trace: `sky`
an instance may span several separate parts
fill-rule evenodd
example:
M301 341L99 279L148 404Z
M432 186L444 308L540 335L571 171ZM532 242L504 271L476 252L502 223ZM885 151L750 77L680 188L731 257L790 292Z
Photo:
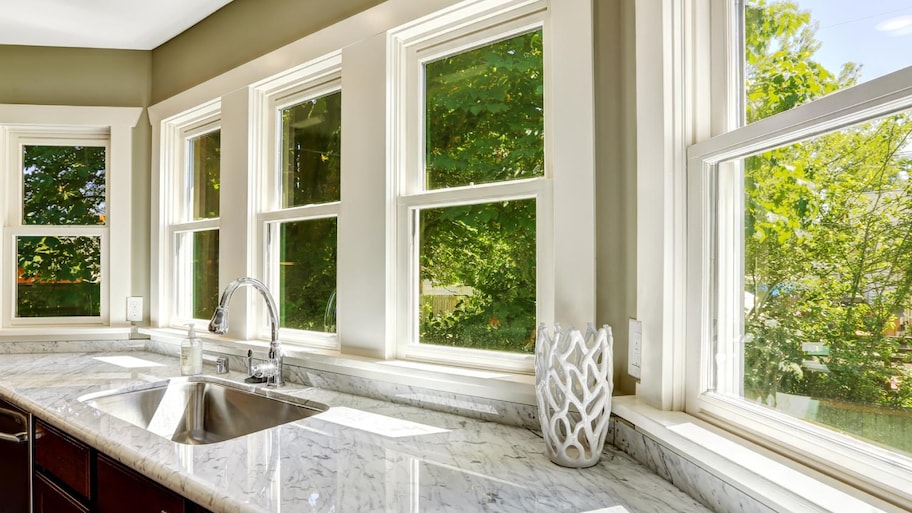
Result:
M862 64L860 83L884 75L912 64L912 0L795 0L801 10L809 10L813 20L820 21L816 38L823 43L816 56L818 61L833 73L838 73L843 63L850 61Z

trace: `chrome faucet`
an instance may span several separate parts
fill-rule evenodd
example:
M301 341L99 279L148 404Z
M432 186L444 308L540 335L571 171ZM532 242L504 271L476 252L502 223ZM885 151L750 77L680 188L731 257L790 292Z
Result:
M265 284L258 280L250 277L244 277L233 281L225 289L220 298L219 304L214 313L208 327L210 332L218 334L225 334L228 329L228 313L227 306L236 290L243 286L250 286L258 290L266 302L271 328L271 337L267 362L258 368L267 379L267 387L279 387L284 386L284 379L282 374L284 354L278 338L279 333L278 312L275 301Z

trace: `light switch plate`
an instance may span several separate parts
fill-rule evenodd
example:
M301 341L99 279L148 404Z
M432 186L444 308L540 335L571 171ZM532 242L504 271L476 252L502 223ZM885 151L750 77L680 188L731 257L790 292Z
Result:
M143 311L143 297L127 297L127 304L126 321L142 321Z
M635 319L629 319L628 334L628 374L637 379L641 379L642 349L642 322Z

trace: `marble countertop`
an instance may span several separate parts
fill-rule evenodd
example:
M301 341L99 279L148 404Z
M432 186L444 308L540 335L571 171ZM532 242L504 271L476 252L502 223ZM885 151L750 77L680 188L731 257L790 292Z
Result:
M144 351L117 353L0 354L0 395L119 461L201 505L217 512L384 512L388 513L429 512L567 512L608 511L612 513L709 512L703 506L624 454L609 446L599 465L586 469L566 469L553 464L544 456L542 440L529 430L331 391L290 384L280 393L330 405L329 412L220 443L192 446L175 443L99 411L79 401L82 395L159 381L179 375L178 359ZM127 368L99 358L125 355L142 360ZM218 376L239 381L245 376L233 373Z

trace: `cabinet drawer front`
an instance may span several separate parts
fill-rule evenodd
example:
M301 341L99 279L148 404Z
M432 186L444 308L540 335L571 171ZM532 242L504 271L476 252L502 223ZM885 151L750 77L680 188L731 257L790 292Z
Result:
M64 491L41 474L36 474L34 482L34 509L35 513L89 513L89 509L78 501L70 496Z
M180 496L143 476L103 456L99 455L97 463L97 483L98 495L96 504L98 513L184 513L184 499Z
M40 467L83 497L90 500L91 483L90 478L91 451L89 447L75 440L38 420L35 424L36 435L34 443L35 457L35 463Z

